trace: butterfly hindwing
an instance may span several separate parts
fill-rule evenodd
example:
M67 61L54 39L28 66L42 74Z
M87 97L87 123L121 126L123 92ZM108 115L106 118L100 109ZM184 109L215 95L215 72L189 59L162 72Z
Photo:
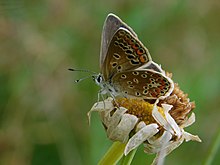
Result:
M162 74L161 73L150 70L134 70L130 71L126 71L115 74L112 78L112 84L114 84L115 89L119 90L117 91L122 91L122 95L126 96L130 96L139 98L148 99L156 99L160 97L168 96L173 90L173 84L172 80Z

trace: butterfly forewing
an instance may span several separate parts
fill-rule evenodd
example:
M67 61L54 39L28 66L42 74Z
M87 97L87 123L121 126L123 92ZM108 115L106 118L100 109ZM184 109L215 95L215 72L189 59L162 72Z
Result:
M160 73L150 70L131 70L133 71L128 71L122 72L115 74L112 78L112 84L114 84L115 89L119 90L117 91L122 91L122 95L146 99L155 99L166 96L170 95L173 89L173 84L172 80Z
M137 36L135 32L125 23L118 17L115 15L111 13L107 16L107 17L104 24L102 34L101 44L100 59L100 67L102 67L105 57L106 57L109 45L109 43L111 40L116 31L121 27L125 28L126 29L135 36Z
M116 73L128 70L133 70L151 61L151 57L148 51L135 35L134 36L131 32L126 29L121 27L117 30L109 44L106 57L102 67L102 73L105 80L109 79L111 77Z

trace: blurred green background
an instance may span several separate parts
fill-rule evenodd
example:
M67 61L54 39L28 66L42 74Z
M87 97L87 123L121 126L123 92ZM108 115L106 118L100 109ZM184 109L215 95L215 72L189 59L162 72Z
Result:
M0 164L7 165L95 165L112 143L106 137L104 130L97 114L93 114L91 126L88 126L87 113L97 100L98 88L90 79L78 84L73 84L74 80L85 76L85 73L73 73L68 71L68 67L83 68L99 72L99 56L102 26L108 13L112 12L116 14L136 31L140 39L149 50L155 62L161 64L164 69L173 73L173 80L178 82L182 90L189 94L190 99L196 101L196 123L185 130L193 134L198 134L203 141L202 143L192 142L184 143L167 157L166 164L177 164L181 165L190 164L203 164L208 155L219 130L220 120L219 121L220 85L220 1L214 0L207 1L175 0L160 1L150 0L146 1L142 0L120 0L105 1L47 0L0 0ZM143 152L143 147L140 146L132 164L150 164L155 155L148 155ZM220 164L219 151L212 164Z

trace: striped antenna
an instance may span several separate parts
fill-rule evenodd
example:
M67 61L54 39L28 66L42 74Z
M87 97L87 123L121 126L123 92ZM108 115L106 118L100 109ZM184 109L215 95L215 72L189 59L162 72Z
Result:
M71 71L75 71L84 72L96 74L98 73L85 69L78 69L70 68L67 70Z
M89 70L83 69L78 69L70 68L67 70L72 71L76 71L81 72L92 73L92 75L87 76L80 79L75 80L75 81L73 82L78 83L86 79L90 78L94 76L94 73L96 76L97 73Z

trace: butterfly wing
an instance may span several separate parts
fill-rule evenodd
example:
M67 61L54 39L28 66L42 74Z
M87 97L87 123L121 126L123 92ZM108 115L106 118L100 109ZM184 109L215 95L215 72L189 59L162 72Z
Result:
M137 36L133 30L125 23L118 17L115 15L111 13L106 17L106 19L104 23L102 34L101 43L100 60L100 68L102 67L105 57L106 57L109 45L109 43L111 40L116 31L121 27L125 28L126 29L135 36Z
M149 52L139 40L139 39L126 29L122 27L120 27L115 33L109 44L106 57L102 66L102 73L105 80L109 79L116 73L128 70L133 70L142 66L146 64L151 61L151 57Z
M148 63L138 68L138 70L146 69L155 71L160 73L164 75L165 75L165 71L162 69L160 65L159 65L153 61L149 61Z
M112 78L112 82L111 82L115 89L120 92L123 96L129 96L138 98L149 99L156 99L168 96L170 95L174 88L174 84L172 80L161 73L151 70L134 70L132 71L126 71L118 73L115 74Z

